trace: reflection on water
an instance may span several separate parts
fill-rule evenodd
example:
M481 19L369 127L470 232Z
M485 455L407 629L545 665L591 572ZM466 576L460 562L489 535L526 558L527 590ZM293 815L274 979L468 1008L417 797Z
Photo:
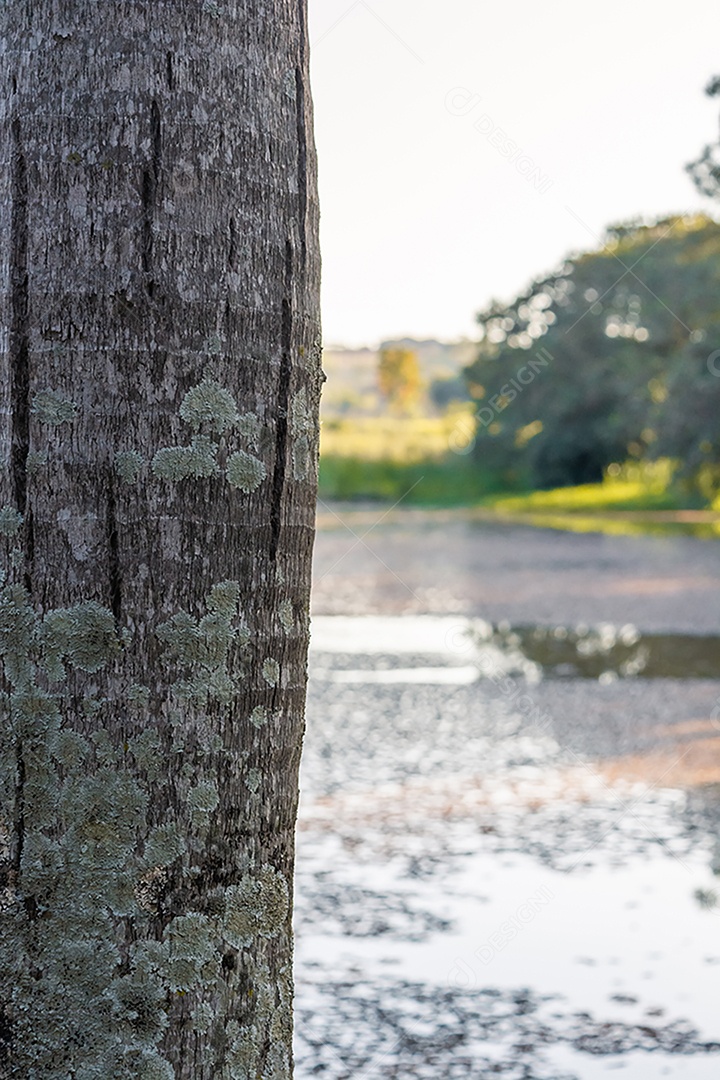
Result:
M720 909L717 905L719 787L691 787L701 774L692 754L700 747L704 762L720 769L720 738L707 717L716 692L717 638L690 639L682 635L643 635L632 626L515 627L462 616L317 616L313 621L308 729L302 776L296 920L298 946L298 1080L320 1075L327 1080L501 1076L509 1080L588 1080L626 1066L632 1076L708 1080L718 1074L717 986L720 979ZM678 720L678 701L699 718ZM487 675L502 670L501 682Z
M553 678L582 678L601 679L610 677L677 678L720 678L720 635L642 634L631 623L621 627L605 624L592 628L582 625L574 627L514 626L502 623L480 636L482 641L490 641L507 656L518 651L528 660L537 665L545 676Z

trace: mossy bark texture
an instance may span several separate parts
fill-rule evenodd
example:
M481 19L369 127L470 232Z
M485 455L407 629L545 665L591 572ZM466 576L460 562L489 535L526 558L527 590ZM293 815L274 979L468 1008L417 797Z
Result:
M3 0L0 7L1 93L0 103L2 384L0 390L0 628L2 732L0 756L0 1076L25 1080L282 1080L292 1075L292 866L305 693L310 565L313 538L320 369L316 176L308 79L305 0Z

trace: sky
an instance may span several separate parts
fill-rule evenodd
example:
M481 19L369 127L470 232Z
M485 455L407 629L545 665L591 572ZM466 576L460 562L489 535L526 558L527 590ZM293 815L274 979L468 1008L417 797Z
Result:
M324 336L326 344L368 345L403 336L449 340L476 336L475 314L494 297L509 301L534 278L558 265L568 252L597 247L606 225L632 218L720 210L695 190L683 167L717 136L720 101L703 94L711 75L720 74L720 4L715 0L606 0L602 5L561 0L309 0L313 91L320 177Z

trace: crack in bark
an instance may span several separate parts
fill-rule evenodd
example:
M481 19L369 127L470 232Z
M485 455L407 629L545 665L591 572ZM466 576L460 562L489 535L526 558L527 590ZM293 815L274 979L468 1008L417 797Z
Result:
M297 163L298 177L299 225L302 259L302 272L305 273L307 261L307 135L304 73L301 67L297 67L295 71L296 87L296 119L298 151L298 159Z
M25 565L24 582L27 592L31 595L33 591L33 579L35 552L35 543L34 518L32 509L28 506L25 517Z
M235 271L236 267L237 251L237 232L235 219L231 217L229 224L229 241L227 261L228 267L231 271Z
M166 56L166 79L169 91L172 92L174 88L173 54L169 51Z
M292 282L293 268L293 249L289 238L286 242L285 261L285 296L282 303L281 356L279 379L278 413L275 460L272 484L270 558L275 560L278 548L281 523L283 495L285 483L288 431L289 388L292 366L291 354L293 330Z
M12 1021L3 1008L0 1008L0 1064L5 1065L9 1063L11 1050L13 1041L13 1026Z
M108 482L108 491L106 525L106 531L108 547L108 562L110 606L115 622L117 632L120 633L122 616L122 577L119 553L119 541L116 512L116 503L112 481L111 477Z
M11 434L10 470L14 501L18 511L25 515L27 496L27 460L29 449L29 435L30 413L29 390L28 231L28 189L26 161L22 149L20 120L16 117L11 124L12 140L10 269L10 329L9 342L10 364Z
M142 211L142 234L141 261L147 294L152 299L155 292L155 283L153 279L153 226L162 155L162 137L160 111L157 102L153 100L151 108L151 131L152 153L149 167L143 170L141 195Z
M19 739L16 744L16 775L14 813L14 836L15 844L11 859L15 874L19 876L25 838L25 787L26 775L22 744Z

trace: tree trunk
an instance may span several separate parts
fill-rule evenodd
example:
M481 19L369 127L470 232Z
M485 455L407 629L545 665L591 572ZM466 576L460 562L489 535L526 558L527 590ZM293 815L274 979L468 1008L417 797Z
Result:
M291 895L298 770L304 715L310 564L314 523L320 359L316 182L303 0L7 0L0 12L5 92L0 131L3 361L1 394L0 547L5 574L0 592L0 648L3 658L2 829L0 1076L38 1080L284 1079L292 1074Z

